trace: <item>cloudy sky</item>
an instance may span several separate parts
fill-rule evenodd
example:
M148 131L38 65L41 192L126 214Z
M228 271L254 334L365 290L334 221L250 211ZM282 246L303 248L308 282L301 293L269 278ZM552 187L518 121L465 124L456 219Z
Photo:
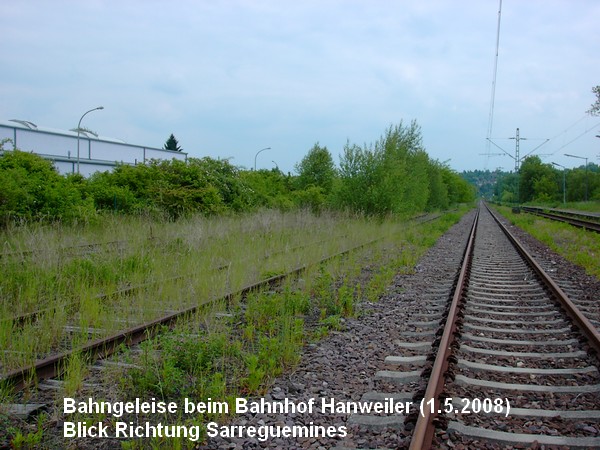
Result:
M82 124L100 134L135 144L161 147L172 132L189 156L229 158L234 165L252 168L257 151L271 146L257 157L257 167L291 170L317 141L337 159L347 141L361 145L374 142L391 124L419 122L428 154L458 171L515 167L509 156L482 156L483 152L515 154L515 128L520 128L522 156L549 139L535 154L570 167L583 162L563 155L570 152L600 164L600 117L585 115L595 98L590 89L600 83L600 2L596 0L503 0L492 138L493 145L487 144L499 2L495 0L167 0L22 0L0 2L0 120L24 119L46 128L73 129L84 112L101 104L106 109L88 114Z

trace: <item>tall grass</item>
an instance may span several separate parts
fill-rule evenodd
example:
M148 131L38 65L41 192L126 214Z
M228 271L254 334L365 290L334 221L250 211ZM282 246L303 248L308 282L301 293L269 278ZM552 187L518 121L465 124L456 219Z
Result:
M584 268L587 273L600 279L600 234L583 230L564 223L541 218L530 214L513 214L509 208L499 207L499 212L514 224L533 236L570 261Z
M0 280L0 336L4 351L0 356L2 371L18 368L25 361L30 361L69 345L69 335L61 329L65 325L92 330L97 337L185 308L198 305L240 289L274 274L280 274L358 245L390 232L390 228L400 225L324 214L317 216L305 211L289 213L266 211L252 215L209 218L199 216L176 222L156 222L142 218L108 216L103 226L96 225L69 227L57 225L14 228L0 236L5 253L0 259L0 268L4 275ZM7 319L40 310L47 310L42 319L15 326ZM141 286L136 292L113 294L132 286ZM105 243L90 249L85 244Z

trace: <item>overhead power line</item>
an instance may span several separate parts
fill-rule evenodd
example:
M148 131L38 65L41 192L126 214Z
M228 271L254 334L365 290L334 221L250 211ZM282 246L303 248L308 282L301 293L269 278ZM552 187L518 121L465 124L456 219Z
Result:
M487 145L486 146L486 152L489 156L489 152L490 148L489 145L492 132L493 124L494 107L495 101L495 94L497 74L497 70L499 51L500 27L501 22L501 18L502 0L499 0L498 19L497 23L496 44L494 64L492 85L491 92L490 108L486 138ZM487 165L487 159L490 158L486 158L486 167Z

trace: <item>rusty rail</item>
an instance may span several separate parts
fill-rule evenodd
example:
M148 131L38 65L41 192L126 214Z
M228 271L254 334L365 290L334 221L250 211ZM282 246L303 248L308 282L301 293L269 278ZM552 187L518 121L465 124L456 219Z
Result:
M467 275L470 269L473 244L475 238L479 212L478 210L470 234L457 283L440 343L432 369L424 397L423 404L433 400L433 407L422 408L414 429L409 450L422 450L431 448L435 431L435 420L438 415L437 411L442 410L439 398L443 391L445 382L445 373L448 367L457 326L458 312L461 305ZM574 323L588 340L589 345L600 355L600 333L569 298L564 291L560 288L500 221L487 205L483 203L496 222L526 262L534 271L551 292Z
M488 210L494 219L521 255L543 281L547 287L553 294L567 314L582 333L587 338L589 343L599 356L600 354L600 334L594 326L581 312L568 296L552 279L535 260L531 255L500 221L494 212L486 205L485 205Z
M433 413L430 408L424 408L418 418L414 430L409 450L423 450L431 447L435 430L434 421L437 416L437 411L441 409L439 397L443 390L445 382L444 376L449 364L448 360L452 352L451 347L454 342L460 303L462 300L464 288L471 262L472 254L479 214L477 209L465 251L461 268L457 282L457 286L452 300L445 326L426 390L423 405L432 398L434 402Z
M558 221L569 224L573 226L598 233L600 233L600 224L596 221L585 220L580 218L574 217L568 217L564 215L557 214L544 211L538 208L526 207L521 208L526 212L541 217L556 221Z

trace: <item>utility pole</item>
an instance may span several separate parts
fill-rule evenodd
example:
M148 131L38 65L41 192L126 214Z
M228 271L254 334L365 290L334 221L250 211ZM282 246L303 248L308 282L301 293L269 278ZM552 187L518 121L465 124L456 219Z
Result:
M491 136L493 121L494 109L495 95L497 72L499 50L500 32L501 15L502 5L502 0L499 0L498 19L497 25L496 42L496 49L494 63L494 67L492 84L489 116L487 133L486 138L487 142L486 153L489 160L490 153L490 149L489 147ZM486 160L486 166L488 161Z
M515 172L518 172L520 167L520 145L519 147L520 140L525 140L528 138L521 138L519 134L519 128L517 128L516 131L516 135L515 137L511 137L508 139L512 139L516 140L515 157Z
M515 139L516 143L515 152L515 173L517 177L516 195L517 197L517 206L520 202L520 175L519 171L520 167L520 150L519 145L521 139L528 139L526 138L520 138L519 132L519 128L516 128L516 133L515 137L511 137L508 139ZM513 212L520 212L520 208L518 207L513 208Z
M563 204L566 204L566 167L554 162L551 163L554 165L560 167L563 169Z
M520 137L520 132L519 128L516 128L516 136L507 138L508 139L514 139L516 142L515 154L514 156L494 142L488 138L488 141L495 146L500 149L503 153L493 155L506 155L514 159L515 163L515 174L517 178L516 194L518 203L519 199L519 173L521 160L520 151L520 141L529 139L527 138ZM546 138L541 144L536 147L524 156L525 158L534 152L539 148L551 140ZM518 210L517 206L514 210ZM488 153L488 156L492 155Z

